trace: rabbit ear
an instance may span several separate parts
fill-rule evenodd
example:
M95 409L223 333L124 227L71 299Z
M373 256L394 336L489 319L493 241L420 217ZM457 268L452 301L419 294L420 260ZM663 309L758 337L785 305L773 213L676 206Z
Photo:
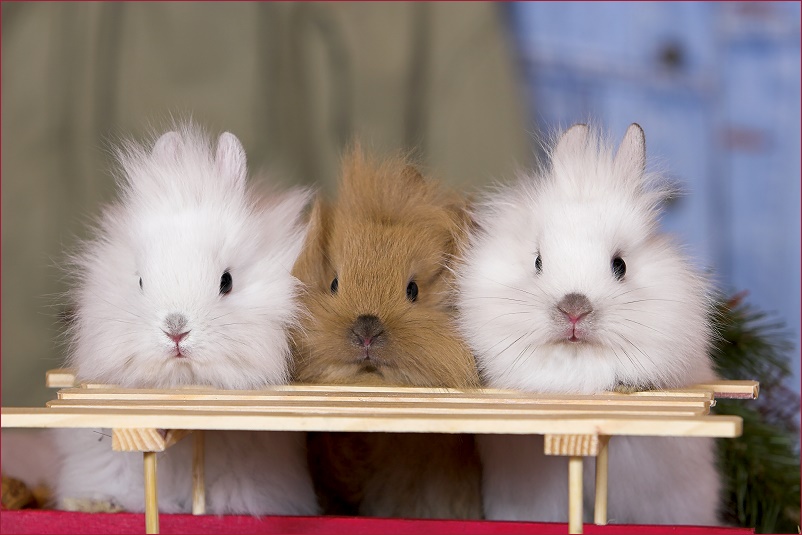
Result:
M571 127L562 134L555 147L553 153L553 160L562 161L570 161L576 157L577 153L582 151L586 145L588 140L589 129L586 124L576 124Z
M615 156L613 164L616 172L624 176L635 176L640 179L645 170L646 158L645 135L643 130L637 123L633 123L628 128Z
M170 131L160 136L155 143L151 153L153 157L161 159L168 158L175 158L182 148L182 140L178 132Z
M245 151L241 143L237 137L229 132L222 133L218 140L215 160L215 164L218 171L222 176L233 181L237 187L244 187L247 173L247 163Z
M304 281L315 281L311 284L318 284L327 289L331 282L328 278L331 273L328 253L329 235L331 227L332 209L320 194L313 205L309 218L309 224L304 245L293 269L293 275Z

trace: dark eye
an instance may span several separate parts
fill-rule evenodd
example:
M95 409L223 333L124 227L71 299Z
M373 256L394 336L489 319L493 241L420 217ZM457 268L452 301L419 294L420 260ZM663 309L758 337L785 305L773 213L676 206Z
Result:
M330 290L332 294L336 294L338 290L338 278L335 277L332 281L330 286Z
M626 272L626 264L622 258L618 256L612 259L611 266L612 272L616 279L621 280L624 276Z
M220 294L223 295L230 293L232 289L233 285L233 280L231 275L229 271L225 271L221 277L220 284Z
M535 261L535 267L536 271L538 274L542 272L542 260L540 255L538 254Z
M140 289L143 289L143 282L141 276L139 279L139 283Z
M418 287L415 281L410 281L406 289L406 293L407 299L411 301L411 302L415 302L417 298L418 294Z

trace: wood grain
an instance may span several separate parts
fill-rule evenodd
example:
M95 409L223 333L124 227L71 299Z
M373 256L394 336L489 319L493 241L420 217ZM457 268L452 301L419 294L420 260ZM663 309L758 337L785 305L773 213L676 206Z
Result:
M180 429L172 429L168 430L148 428L142 429L132 428L114 428L112 431L112 450L117 451L162 452L188 435L191 431Z
M544 454L549 455L576 456L596 456L599 451L599 439L598 435L562 435L548 434L544 436Z

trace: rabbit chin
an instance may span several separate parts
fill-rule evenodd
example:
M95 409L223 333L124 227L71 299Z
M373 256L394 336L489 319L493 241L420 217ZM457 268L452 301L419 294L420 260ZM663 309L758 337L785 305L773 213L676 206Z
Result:
M355 369L350 382L362 385L384 385L391 384L398 381L393 381L392 377L392 373L385 373L386 368L373 366L368 364L363 364Z
M427 385L431 381L427 375L416 376L393 359L402 357L385 348L379 351L370 351L367 359L364 350L360 351L354 348L347 348L338 353L338 357L332 359L332 353L328 353L325 357L318 358L315 366L305 367L299 372L298 380L303 382L366 385Z
M370 359L360 357L351 361L350 365L344 367L340 370L334 372L334 375L339 375L341 379L356 384L399 384L404 383L397 376L398 374L397 369L384 360L371 356Z
M174 357L174 353L165 351L156 358L141 360L137 363L132 359L126 362L125 371L120 374L121 378L119 384L124 387L133 388L168 388L199 384L208 384L212 386L218 386L204 380L196 374L196 365L190 357ZM118 382L113 380L108 382Z

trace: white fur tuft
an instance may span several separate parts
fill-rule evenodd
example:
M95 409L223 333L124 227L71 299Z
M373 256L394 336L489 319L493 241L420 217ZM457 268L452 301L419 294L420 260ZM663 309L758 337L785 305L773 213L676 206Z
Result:
M476 214L478 227L457 276L460 329L475 353L482 377L488 386L537 392L596 393L622 386L641 388L672 388L715 379L708 353L711 338L709 284L669 237L658 232L661 204L672 191L658 175L645 172L645 141L640 126L631 125L618 151L595 130L576 124L551 147L548 167L490 196ZM497 444L510 437L499 437L483 448L485 455L487 517L557 521L566 519L565 496L558 494L559 507L548 508L549 500L535 499L531 485L550 487L537 476L560 459L513 454ZM715 523L718 483L714 465L690 474L677 467L677 477L666 484L660 501L652 502L638 497L652 494L633 492L628 507L611 498L611 517L620 512L619 521L662 521ZM626 480L615 485L664 485L649 474L650 467L612 454L611 473ZM693 477L695 485L702 485L710 498L694 504L686 503L695 496L681 491L683 477ZM678 449L658 439L649 459L671 464ZM564 310L566 302L580 302L579 296L587 300L583 318L573 326ZM703 458L710 458L711 441L699 440L693 443ZM623 259L627 271L618 278L612 266L615 258ZM656 509L676 512L676 516L651 514ZM703 507L712 511L705 515L697 514Z

